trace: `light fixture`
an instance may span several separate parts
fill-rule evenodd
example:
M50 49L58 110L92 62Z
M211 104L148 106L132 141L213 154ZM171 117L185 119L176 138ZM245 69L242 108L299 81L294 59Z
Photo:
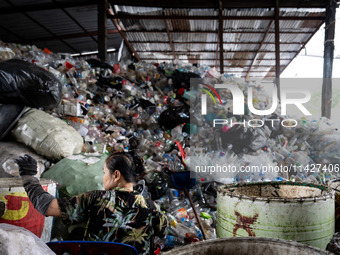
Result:
M98 51L91 51L87 52L82 52L81 55L87 55L98 54Z
M91 55L98 54L98 51L88 51L90 52L86 52L71 54L71 57L75 57L82 56ZM113 52L117 50L115 48L111 48L106 50L108 51L106 52Z

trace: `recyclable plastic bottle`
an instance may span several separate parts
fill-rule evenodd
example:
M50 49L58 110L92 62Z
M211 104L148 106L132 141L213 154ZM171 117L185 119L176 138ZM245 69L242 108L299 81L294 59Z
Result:
M88 133L88 129L89 121L85 118L73 117L67 116L66 119L71 126L79 132L82 137L85 137Z
M182 218L181 220L181 224L183 224L187 227L191 229L190 230L186 236L188 237L189 236L192 238L197 238L202 240L203 239L203 235L201 230L194 224L193 220L191 220L187 218ZM210 229L210 226L209 227Z
M170 205L171 211L170 210L171 215L172 215L179 221L183 218L187 218L188 216L187 210L184 208L183 204L179 203L175 203L177 202L173 200Z
M179 245L184 245L185 243L184 238L179 237L170 235L167 235L166 238L166 242L165 240L164 246L167 247L172 248Z
M154 162L151 158L148 158L145 163L146 168L148 168L150 170L155 170L159 172L160 172L162 168L161 167L158 163Z
M175 217L170 214L167 215L171 225L171 230L175 235L184 239L186 237L197 237L197 234L199 234L196 228L197 227L187 227L187 226L183 224L178 222Z

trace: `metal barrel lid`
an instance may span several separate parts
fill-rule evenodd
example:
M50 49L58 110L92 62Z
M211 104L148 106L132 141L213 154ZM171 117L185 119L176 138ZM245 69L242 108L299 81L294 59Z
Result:
M240 199L248 199L254 201L264 201L271 202L269 201L286 202L300 202L313 201L315 202L321 200L334 199L334 190L330 189L328 186L309 183L295 182L287 181L285 182L265 182L243 183L231 184L225 185L218 187L218 191L219 195L232 197L236 197Z

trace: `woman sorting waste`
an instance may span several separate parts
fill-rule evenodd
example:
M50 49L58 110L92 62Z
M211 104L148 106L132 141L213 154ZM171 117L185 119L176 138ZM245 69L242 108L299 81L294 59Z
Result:
M83 240L92 241L118 242L128 244L135 247L139 253L145 254L149 252L151 236L156 236L163 237L166 233L168 226L168 222L167 218L160 210L158 205L152 201L143 197L143 196L133 189L136 178L144 171L143 163L140 157L134 152L119 152L111 155L106 159L103 169L104 172L103 181L105 191L96 190L71 197L57 199L44 190L41 186L38 178L34 177L37 173L37 162L27 154L16 161L19 166L19 171L25 189L31 202L38 211L45 216L49 216L62 217L64 223L69 224L75 224L86 222L86 228Z

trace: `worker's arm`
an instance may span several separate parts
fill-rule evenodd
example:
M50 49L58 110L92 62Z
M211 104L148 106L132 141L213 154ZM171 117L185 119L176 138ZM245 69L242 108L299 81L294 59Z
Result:
M22 157L21 157L15 161L19 167L19 173L22 179L23 185L27 194L35 209L45 216L61 216L61 215L58 203L55 197L43 190L42 186L41 186L38 178L34 177L37 173L37 161L30 156L26 154Z
M51 216L62 217L63 221L71 224L83 222L87 217L91 209L100 199L105 191L94 191L67 198L57 199L43 189L38 179L33 176L37 174L37 162L33 158L27 155L16 160L16 162L19 166L19 173L22 179L24 187L35 209L45 216Z
M46 216L51 216L60 217L62 216L61 211L59 206L58 201L59 200L55 199L50 203L50 205L47 211Z

